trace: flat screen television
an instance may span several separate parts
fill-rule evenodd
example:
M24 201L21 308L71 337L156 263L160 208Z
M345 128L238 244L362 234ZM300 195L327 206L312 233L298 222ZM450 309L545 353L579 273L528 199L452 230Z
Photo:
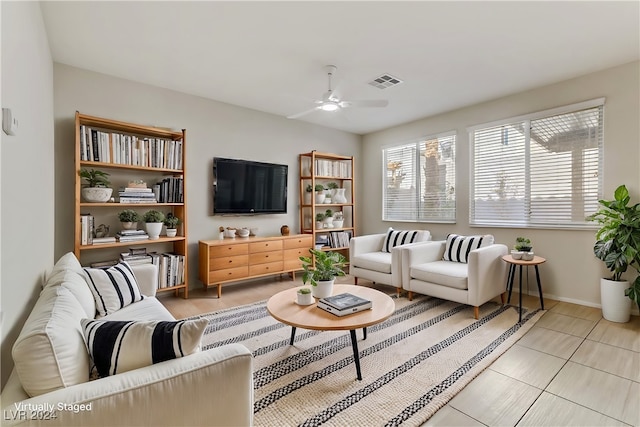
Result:
M287 188L288 166L279 164L215 157L213 161L213 175L214 179L213 192L213 214L282 214L287 213Z

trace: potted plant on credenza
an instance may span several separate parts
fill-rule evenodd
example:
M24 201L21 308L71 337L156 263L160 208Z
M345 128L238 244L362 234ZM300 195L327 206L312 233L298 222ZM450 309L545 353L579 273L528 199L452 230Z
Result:
M600 209L586 220L597 222L601 226L596 234L596 242L594 246L594 253L596 257L603 261L612 274L611 278L601 278L601 300L603 315L605 319L616 322L629 322L632 300L640 309L640 275L637 274L632 282L623 280L622 276L630 267L640 274L640 204L629 206L630 196L626 186L622 185L615 190L614 200L599 200Z

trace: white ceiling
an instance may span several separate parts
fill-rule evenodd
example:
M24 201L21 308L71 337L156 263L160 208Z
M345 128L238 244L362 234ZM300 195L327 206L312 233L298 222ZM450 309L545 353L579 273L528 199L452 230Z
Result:
M41 6L54 61L61 63L282 116L293 114L311 108L327 89L327 77L322 67L331 63L339 67L333 81L337 94L344 99L389 99L387 108L346 109L335 113L317 111L299 119L346 131L362 134L640 59L640 5L639 1L502 2L412 1L228 2L65 2L45 1ZM385 72L402 79L404 84L382 90L366 84Z

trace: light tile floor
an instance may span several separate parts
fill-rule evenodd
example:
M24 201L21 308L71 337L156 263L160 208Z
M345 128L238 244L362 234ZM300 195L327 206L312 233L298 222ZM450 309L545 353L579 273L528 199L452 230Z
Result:
M615 323L604 320L599 309L545 299L546 313L523 337L424 424L430 426L612 426L622 425L640 426L640 317L633 316L631 322L624 324ZM181 318L263 300L284 289L301 285L299 277L293 282L286 274L276 279L265 279L223 287L222 299L217 298L215 288L191 290L189 300L162 294L161 301L176 318ZM524 295L522 304L529 309L539 307L539 298ZM338 278L340 283L354 283L351 277ZM514 294L512 301L519 301Z

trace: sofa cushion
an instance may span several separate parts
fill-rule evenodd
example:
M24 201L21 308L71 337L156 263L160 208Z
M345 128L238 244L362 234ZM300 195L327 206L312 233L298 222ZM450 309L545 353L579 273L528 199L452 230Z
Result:
M78 301L86 313L86 317L94 318L96 315L96 307L93 295L87 284L84 274L79 274L70 270L60 273L62 280L58 286L64 287L70 291Z
M101 318L101 320L137 320L141 321L148 320L161 320L174 321L176 320L160 301L155 297L146 297L141 301L127 306L107 316Z
M379 272L389 274L391 274L392 256L390 252L370 252L355 256L350 260L351 264L356 267Z
M72 272L81 275L84 273L81 265L73 252L68 252L59 259L54 266L49 274L47 276L43 288L50 286L57 286L64 280L65 276L68 272Z
M71 291L63 286L49 286L43 290L13 347L12 354L16 370L25 392L33 397L59 389L88 381L90 361L85 345L80 322L86 315L85 311Z
M416 279L427 282L464 290L468 288L468 264L448 261L435 261L421 264L413 265L410 270L410 275L412 279Z
M202 336L208 324L208 319L201 318L196 320L168 321L114 321L83 319L81 322L87 347L100 377L104 377L128 371L172 359L185 356L199 351Z
M382 252L390 252L393 247L416 242L427 241L430 239L430 232L426 230L394 230L393 228L389 228L384 240L382 248Z
M478 248L488 246L494 243L494 239L492 235L463 236L455 234L450 234L447 236L443 260L448 261L467 263L469 252Z
M98 314L96 317L103 317L131 304L143 299L135 277L129 265L125 261L114 266L106 268L84 268L85 275L90 289L93 294Z

